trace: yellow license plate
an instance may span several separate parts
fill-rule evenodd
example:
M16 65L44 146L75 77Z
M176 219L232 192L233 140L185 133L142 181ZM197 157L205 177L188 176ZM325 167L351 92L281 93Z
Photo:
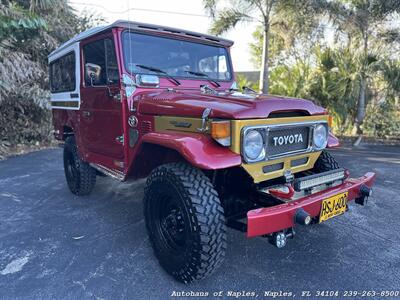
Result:
M329 198L325 199L322 203L319 221L321 223L327 220L342 214L345 213L347 205L348 193L349 192L345 192L345 193L338 194Z

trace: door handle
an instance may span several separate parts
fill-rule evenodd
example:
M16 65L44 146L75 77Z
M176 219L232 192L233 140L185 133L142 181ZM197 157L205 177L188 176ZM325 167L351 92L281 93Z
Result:
M85 117L90 117L91 115L92 114L88 111L82 111L82 115Z

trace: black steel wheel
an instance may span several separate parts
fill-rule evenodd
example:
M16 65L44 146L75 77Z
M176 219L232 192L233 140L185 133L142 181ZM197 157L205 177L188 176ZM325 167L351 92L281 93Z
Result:
M320 173L332 170L339 169L340 167L338 163L334 157L329 153L326 151L322 151L321 155L319 157L316 162L314 166L314 170L316 173Z
M87 163L80 159L77 149L74 137L68 137L65 142L63 155L65 176L66 176L67 183L70 190L73 194L81 196L90 194L95 186L96 178L96 171Z
M146 225L155 254L163 268L177 280L186 283L207 277L222 264L225 254L226 246L226 231L224 213L217 194L210 181L201 171L183 163L171 163L155 168L148 178L145 189L144 210Z

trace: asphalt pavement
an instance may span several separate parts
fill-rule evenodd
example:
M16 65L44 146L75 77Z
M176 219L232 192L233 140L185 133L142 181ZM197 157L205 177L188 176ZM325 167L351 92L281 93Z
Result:
M224 296L213 299L234 298L246 292L255 293L259 299L267 298L268 292L291 293L287 295L300 297L303 291L310 291L314 297L318 291L400 291L400 146L366 146L356 149L344 149L332 151L342 166L350 169L353 178L370 171L378 173L373 196L365 208L352 203L348 213L320 225L298 228L296 237L283 249L276 249L263 238L246 239L245 234L228 229L228 249L224 264L212 277L188 286L176 282L163 271L153 255L145 229L142 211L142 202L144 181L129 183L120 183L110 178L99 178L93 194L86 197L76 197L70 193L65 182L62 164L62 149L50 149L11 158L0 163L0 298L57 299L167 299L174 295L200 292L212 296L214 292Z

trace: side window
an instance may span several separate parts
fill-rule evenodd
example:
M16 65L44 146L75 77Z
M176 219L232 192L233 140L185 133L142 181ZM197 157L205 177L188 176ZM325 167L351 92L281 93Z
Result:
M75 54L76 53L72 52L50 63L49 72L50 70L50 89L52 93L71 92L75 90L75 86L76 82L75 78Z
M101 40L88 44L83 47L84 65L84 71L85 85L88 86L94 85L95 86L100 86L105 85L114 84L119 82L119 77L118 66L116 58L115 50L113 41L110 39L104 39L106 40Z

